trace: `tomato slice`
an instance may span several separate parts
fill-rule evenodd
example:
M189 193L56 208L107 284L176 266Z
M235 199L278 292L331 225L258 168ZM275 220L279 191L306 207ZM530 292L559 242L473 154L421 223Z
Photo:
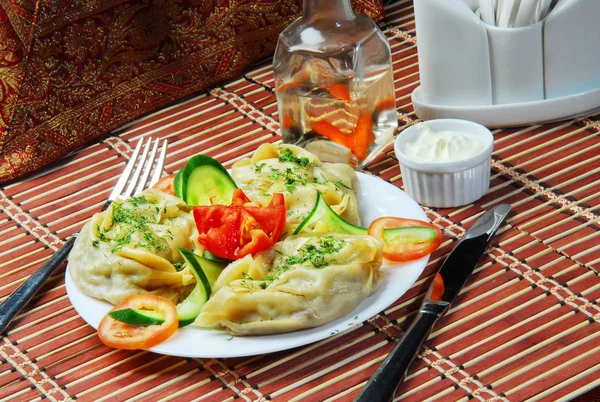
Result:
M237 260L249 254L253 254L271 247L280 238L285 224L286 210L283 194L273 194L270 204L264 207L257 203L250 201L241 189L235 189L232 198L232 204L228 206L219 205L203 206L194 207L194 217L199 234L198 241L216 256L230 260Z
M442 276L438 272L434 278L433 283L432 291L430 297L431 300L441 301L441 297L443 296L445 289L445 287Z
M149 294L138 294L127 299L115 307L111 311L123 310L129 308L137 310L149 310L157 312L164 316L165 321L160 325L138 326L131 325L114 319L107 315L104 316L99 325L98 330L98 335L101 341L106 345L113 348L124 349L147 349L155 346L166 340L176 332L179 324L176 306L169 300L161 296Z
M174 184L175 174L170 174L172 175L163 176L159 181L155 183L152 187L172 195L175 195Z
M383 217L375 220L371 223L368 229L368 234L383 240L384 244L383 251L383 257L391 261L398 262L408 261L418 259L431 253L438 248L442 240L442 234L439 228L427 222L411 219L392 217Z

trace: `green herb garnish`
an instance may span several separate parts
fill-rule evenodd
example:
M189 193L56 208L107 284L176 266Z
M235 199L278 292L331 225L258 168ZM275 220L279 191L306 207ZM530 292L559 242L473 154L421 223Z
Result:
M135 197L132 197L127 200L129 203L136 207L148 203L148 200L143 196L139 196Z
M254 164L254 169L255 173L260 173L265 165L267 164L265 163L258 163Z
M282 256L275 267L271 270L269 275L263 279L267 282L275 281L282 273L287 271L294 265L300 265L311 266L318 269L323 268L329 265L329 261L327 260L326 256L337 252L341 250L346 242L345 240L338 240L331 236L315 237L307 241L298 251L298 255L286 256ZM279 251L275 249L276 253Z
M316 177L310 178L306 171L295 171L291 168L287 168L283 170L275 168L271 168L272 175L268 177L277 180L282 179L285 187L291 193L293 192L298 184L305 185L310 182L316 182Z
M111 252L117 252L124 246L130 244L135 247L141 247L161 251L168 250L167 246L163 244L150 228L149 224L161 224L160 219L156 216L146 216L154 210L139 207L146 204L156 204L158 201L149 201L143 196L129 198L125 203L114 202L112 206L112 228L105 230L98 225L96 227L98 240L111 243ZM143 241L136 244L132 244L133 233L139 233ZM173 232L167 231L167 237L173 238ZM161 210L156 206L154 209L157 213Z
M310 165L310 160L306 157L299 157L295 155L294 154L289 148L285 148L281 153L279 157L278 158L279 162L290 162L295 163L303 167L306 167Z

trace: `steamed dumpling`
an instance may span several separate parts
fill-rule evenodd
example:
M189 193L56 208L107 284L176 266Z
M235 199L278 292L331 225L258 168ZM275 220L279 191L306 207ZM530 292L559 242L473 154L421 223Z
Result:
M105 211L96 214L84 225L69 256L69 272L77 286L87 295L116 304L133 295L143 293L151 293L166 297L176 303L183 297L188 286L194 283L194 278L187 267L178 272L174 264L180 265L181 257L178 248L192 249L194 245L192 238L197 237L194 221L183 201L178 198L154 189L149 189L125 201L117 200Z
M321 325L346 315L354 309L368 296L376 291L381 281L382 245L380 241L370 236L356 235L327 234L319 236L291 236L279 243L269 252L252 257L248 256L229 265L222 273L213 288L213 292L195 323L205 327L222 326L233 334L242 335L271 334L287 332Z
M283 145L263 144L257 150L251 159L245 159L235 163L232 168L232 176L237 184L251 200L259 202L264 205L268 204L272 193L283 193L287 209L286 232L290 233L303 221L315 205L318 191L322 193L323 197L333 210L349 222L356 225L360 225L360 218L358 212L358 202L355 194L358 184L358 179L354 170L346 164L322 163L317 156L299 147L292 145Z

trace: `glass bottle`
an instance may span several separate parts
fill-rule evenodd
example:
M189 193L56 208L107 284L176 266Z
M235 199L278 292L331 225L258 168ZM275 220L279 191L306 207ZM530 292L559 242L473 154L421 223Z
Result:
M303 16L294 22L280 34L274 58L274 77L283 142L302 146L318 155L323 161L346 162L361 168L365 166L392 141L398 126L390 48L387 39L371 19L363 15L355 15L348 0L304 0Z

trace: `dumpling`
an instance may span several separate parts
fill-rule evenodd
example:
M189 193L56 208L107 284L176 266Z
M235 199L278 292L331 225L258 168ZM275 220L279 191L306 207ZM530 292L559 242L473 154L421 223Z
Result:
M259 202L264 205L268 204L272 193L284 193L287 215L285 232L291 233L306 217L315 205L318 190L333 210L349 222L356 225L360 225L360 218L358 212L358 201L355 193L358 187L358 179L354 170L346 164L322 163L317 156L299 147L292 145L283 145L263 144L257 150L251 159L246 159L236 162L232 168L232 177L237 184L247 195L251 200Z
M141 293L157 294L168 298L176 303L189 291L189 285L196 281L186 266L178 272L174 264L180 265L181 257L178 248L192 249L194 245L192 239L198 235L193 218L188 212L184 202L178 198L154 189L149 189L123 202L118 200L112 203L107 210L96 214L83 227L69 256L69 272L77 286L87 295L116 304L133 295Z
M282 333L321 325L346 315L356 308L365 298L376 291L382 279L380 268L382 261L382 243L371 236L332 234L316 236L291 236L276 244L273 250L253 257L248 256L229 265L221 274L214 287L211 297L196 320L196 324L207 327L222 326L234 335L249 335Z

